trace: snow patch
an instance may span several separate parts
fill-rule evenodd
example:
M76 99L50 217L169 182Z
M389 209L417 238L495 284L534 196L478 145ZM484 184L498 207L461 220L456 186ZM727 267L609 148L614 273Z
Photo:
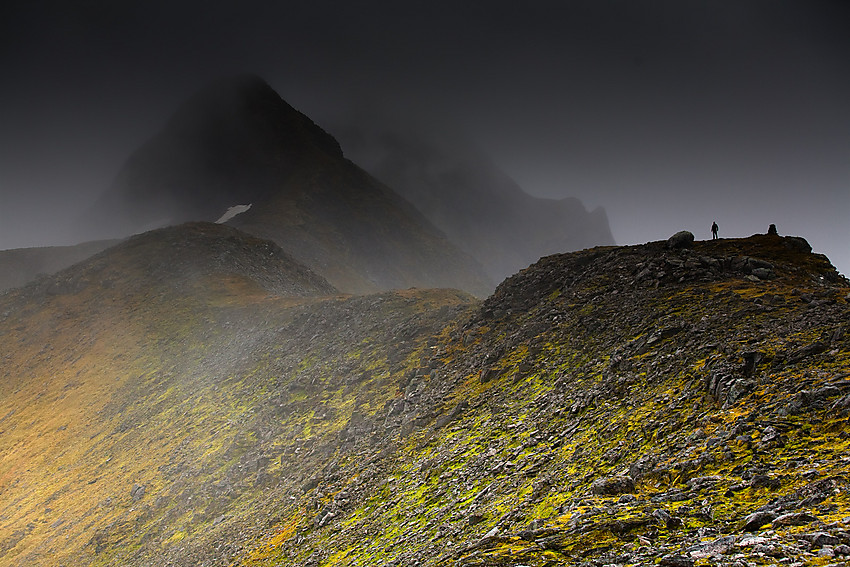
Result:
M251 208L252 204L243 205L236 205L229 207L225 213L215 222L218 224L224 223L231 219L237 215L245 212Z

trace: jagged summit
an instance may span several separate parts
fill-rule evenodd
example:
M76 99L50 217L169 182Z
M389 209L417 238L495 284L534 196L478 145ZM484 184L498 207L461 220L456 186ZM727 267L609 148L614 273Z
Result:
M358 293L405 287L455 287L483 296L494 287L477 262L456 248L407 202L344 157L336 140L287 103L262 79L251 75L217 81L185 101L157 135L137 150L127 161L110 188L91 213L86 225L122 235L187 221L216 221L232 206L252 204L251 209L229 221L234 227L273 241L343 291Z
M248 74L218 80L197 93L182 104L164 128L188 137L199 136L202 140L215 140L220 143L219 137L236 136L237 140L230 140L234 147L247 142L269 149L284 149L292 156L320 152L336 158L342 157L342 152L337 141L303 114L292 107L265 81L257 75ZM249 137L262 132L264 139L253 140Z

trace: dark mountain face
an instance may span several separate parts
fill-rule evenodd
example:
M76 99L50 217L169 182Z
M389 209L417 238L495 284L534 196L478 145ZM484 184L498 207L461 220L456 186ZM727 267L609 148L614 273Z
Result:
M159 134L131 156L112 187L95 208L90 223L95 226L129 227L129 232L189 220L215 221L231 206L250 203L253 208L230 221L236 227L274 241L346 292L364 292L403 287L456 287L484 296L493 285L475 261L458 250L405 201L343 157L336 140L286 103L258 77L243 77L215 83L187 101Z
M850 287L823 256L811 253L802 239L766 235L668 246L661 242L629 247L606 247L545 257L502 283L483 303L453 290L406 290L359 297L324 296L330 290L269 243L220 225L192 224L139 236L45 280L0 295L0 345L14 345L0 352L0 567L71 565L176 566L369 565L677 565L773 562L787 564L833 561L848 552L850 413Z
M600 208L588 212L579 200L572 198L557 200L532 197L487 158L454 140L452 150L432 137L390 132L370 132L363 128L349 129L344 139L353 156L374 175L392 187L412 203L459 247L480 261L493 280L499 281L546 255L614 243L604 210Z
M114 221L116 228L128 227L132 232L156 224L173 224L190 220L215 221L229 206L263 200L286 187L285 181L293 172L313 165L324 157L342 159L341 150L333 138L288 104L258 76L245 76L220 81L209 86L183 103L160 133L132 154L116 178L111 188L95 207L94 216L100 224Z

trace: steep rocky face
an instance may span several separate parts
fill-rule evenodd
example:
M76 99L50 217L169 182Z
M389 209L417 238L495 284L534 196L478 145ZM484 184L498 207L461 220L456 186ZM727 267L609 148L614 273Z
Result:
M488 159L468 148L443 149L439 144L411 134L383 133L376 134L358 129L349 132L344 140L357 161L411 202L455 244L481 262L493 280L500 281L544 256L559 252L576 250L614 243L605 212L601 207L589 212L577 198L567 198L558 200L532 197Z
M251 210L232 219L230 224L255 235L275 241L289 253L346 292L363 293L392 288L423 287L456 287L484 296L494 287L477 262L450 243L407 202L344 158L336 140L287 103L259 77L247 76L215 83L185 102L159 134L136 151L128 160L111 187L92 212L86 225L123 234L186 221L216 221L230 206L252 204Z
M5 354L0 405L3 459L0 463L0 564L241 565L508 565L822 563L842 561L850 541L847 450L850 446L850 287L824 257L811 253L801 239L759 235L747 239L700 242L676 250L661 242L631 247L607 247L547 257L505 281L484 303L453 292L412 290L357 298L273 297L262 294L195 295L178 302L161 293L143 294L115 286L106 317L78 304L88 288L37 297L35 286L0 296L0 340L18 348Z

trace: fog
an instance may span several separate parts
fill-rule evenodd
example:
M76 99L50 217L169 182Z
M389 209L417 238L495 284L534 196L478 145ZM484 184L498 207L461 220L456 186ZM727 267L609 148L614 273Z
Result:
M432 127L461 132L526 191L539 196L580 198L587 208L605 207L616 242L626 244L663 239L682 228L708 239L711 221L718 222L721 237L749 236L775 222L781 234L803 235L845 274L850 273L850 43L850 6L845 2L633 2L619 1L487 3L486 7L435 2L245 2L228 6L188 3L91 1L78 3L48 1L5 7L0 23L0 64L4 70L0 105L0 248L72 243L72 223L106 189L128 155L155 132L186 97L215 78L248 71L261 75L290 103L327 129L368 116L409 116Z

